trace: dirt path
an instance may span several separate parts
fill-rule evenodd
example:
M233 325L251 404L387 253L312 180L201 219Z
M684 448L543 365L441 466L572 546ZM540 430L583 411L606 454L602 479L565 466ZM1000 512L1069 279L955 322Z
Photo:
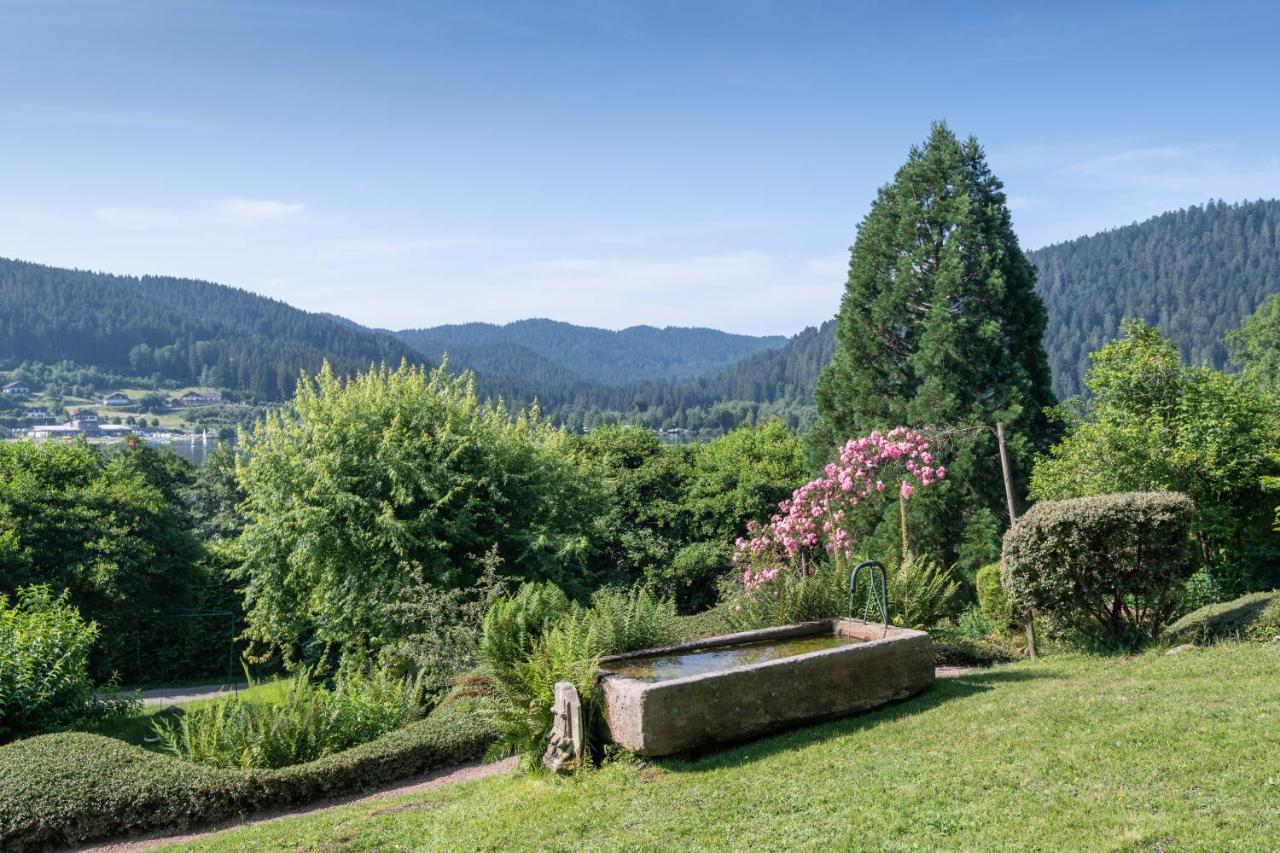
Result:
M957 666L939 666L935 668L935 676L938 678L946 678L959 677L975 671L977 667Z
M281 820L299 815L310 814L340 807L425 791L448 784L482 778L509 771L515 767L518 758L513 757L498 762L468 764L434 771L394 783L369 794L360 794L324 800L304 807L287 810L264 811L247 818L226 821L189 832L158 833L121 841L80 848L89 851L132 851L150 850L167 845L195 841L229 830Z
M137 691L120 691L122 696L139 695L144 706L161 705L165 706L212 698L220 694L246 689L249 685L242 683L225 683L166 688L160 688ZM111 694L98 694L105 698Z

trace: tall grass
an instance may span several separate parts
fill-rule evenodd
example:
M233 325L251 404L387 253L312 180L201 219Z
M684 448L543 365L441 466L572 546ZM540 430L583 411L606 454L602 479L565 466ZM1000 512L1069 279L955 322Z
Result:
M165 751L192 762L213 766L239 768L278 768L309 761L376 738L421 716L424 710L422 703L423 686L420 680L399 679L379 670L370 674L355 672L341 674L331 689L315 682L305 670L288 680L282 700L268 703L249 701L236 694L194 709L178 719L164 718L155 721L155 733Z

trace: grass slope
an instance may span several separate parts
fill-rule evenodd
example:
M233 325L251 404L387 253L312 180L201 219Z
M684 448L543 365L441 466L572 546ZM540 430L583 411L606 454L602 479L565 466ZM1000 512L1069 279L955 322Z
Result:
M1169 656L1040 659L941 682L929 694L879 712L819 725L689 761L620 762L569 781L524 777L500 777L213 836L195 849L473 849L477 848L804 849L868 847L874 849L1277 849L1280 841L1280 645L1226 646Z

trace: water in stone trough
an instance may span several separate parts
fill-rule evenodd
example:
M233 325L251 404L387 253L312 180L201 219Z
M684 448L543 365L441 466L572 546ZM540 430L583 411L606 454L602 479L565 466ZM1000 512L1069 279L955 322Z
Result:
M779 640L767 640L654 656L607 662L601 666L608 672L645 681L661 681L719 671L739 666L801 655L812 652L865 642L858 638L826 634L788 638Z

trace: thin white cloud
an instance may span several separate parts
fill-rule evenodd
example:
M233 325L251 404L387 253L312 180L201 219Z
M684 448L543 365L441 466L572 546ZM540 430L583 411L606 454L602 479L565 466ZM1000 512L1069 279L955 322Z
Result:
M1183 161L1194 156L1198 149L1172 145L1165 146L1133 148L1075 162L1066 167L1065 171L1077 174L1093 175L1113 172L1118 167L1126 169L1136 168L1148 168L1172 162Z
M1176 145L1134 148L1075 162L1062 170L1066 176L1091 182L1101 188L1143 195L1155 206L1166 205L1165 209L1203 202L1211 198L1242 199L1276 195L1280 190L1280 157L1259 158L1242 156L1228 143L1212 142L1192 146Z
M215 201L211 209L215 216L221 221L231 224L252 224L280 220L302 212L304 205L300 203L288 203L271 200L240 198L226 198Z
M106 206L97 208L93 214L97 220L113 227L137 231L182 229L195 226L224 225L237 226L263 224L285 220L300 214L306 208L303 204L264 199L229 197L192 207Z

